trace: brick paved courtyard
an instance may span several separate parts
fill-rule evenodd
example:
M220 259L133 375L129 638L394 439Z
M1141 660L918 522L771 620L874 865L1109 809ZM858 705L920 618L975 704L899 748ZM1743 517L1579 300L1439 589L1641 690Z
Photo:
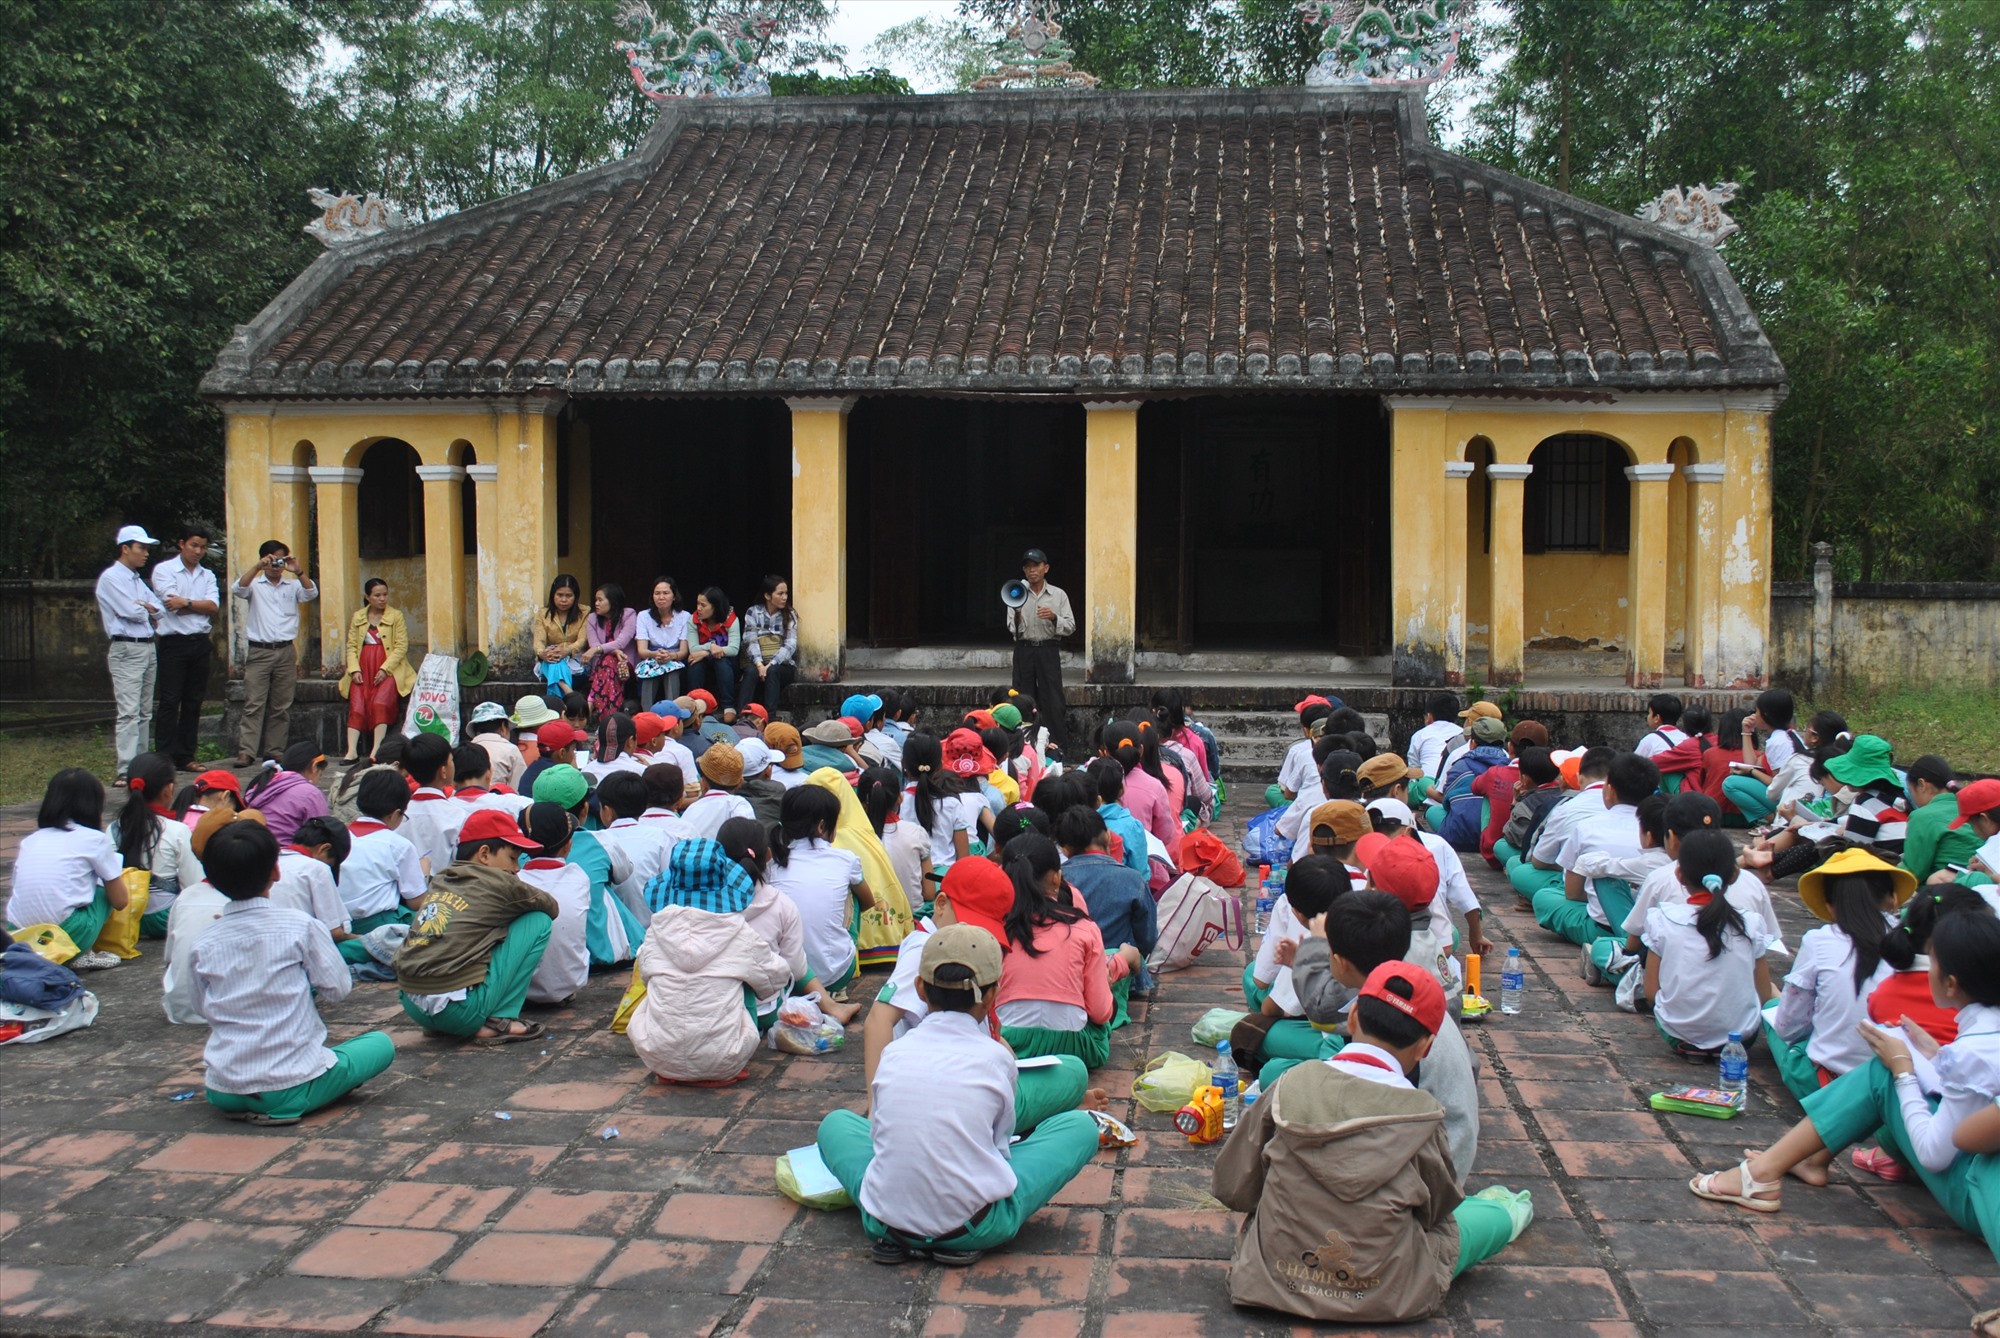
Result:
M334 1038L386 1028L400 1049L390 1072L297 1128L260 1131L222 1121L199 1099L202 1034L162 1020L158 952L90 980L104 1007L95 1028L0 1056L0 1332L190 1335L261 1330L454 1335L1008 1334L1060 1336L1291 1333L1284 1317L1230 1307L1225 1264L1237 1219L1206 1194L1212 1158L1129 1101L1132 1072L1162 1049L1193 1050L1188 1028L1210 1006L1239 1004L1240 955L1170 977L1117 1036L1101 1081L1142 1136L1137 1147L1099 1157L1008 1249L964 1270L872 1265L853 1213L809 1213L775 1194L772 1158L811 1139L823 1112L861 1101L859 1028L832 1058L758 1057L749 1083L716 1092L654 1085L607 1023L623 977L599 976L572 1007L546 1011L547 1044L480 1050L424 1038L406 1023L390 985L364 985L328 1016ZM1498 877L1475 870L1496 943L1520 942L1533 968L1526 1015L1470 1028L1484 1105L1479 1162L1468 1189L1497 1182L1534 1191L1537 1222L1505 1255L1462 1279L1441 1319L1396 1330L1406 1334L1962 1333L1973 1310L2000 1303L1993 1254L1952 1225L1919 1185L1891 1186L1842 1168L1824 1191L1788 1186L1784 1214L1763 1219L1693 1199L1684 1180L1774 1136L1799 1113L1761 1053L1753 1059L1753 1114L1732 1124L1650 1113L1643 1098L1669 1083L1708 1076L1666 1055L1651 1027L1578 980L1574 949L1543 937ZM0 865L6 865L32 810L0 813ZM1791 943L1806 924L1795 906L1786 926Z

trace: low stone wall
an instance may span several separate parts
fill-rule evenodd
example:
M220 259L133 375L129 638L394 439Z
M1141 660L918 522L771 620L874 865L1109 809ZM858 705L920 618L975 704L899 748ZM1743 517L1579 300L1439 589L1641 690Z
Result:
M38 580L28 583L25 591L14 585L7 590L4 618L27 618L32 626L10 627L6 638L12 654L18 632L31 633L31 640L22 639L22 650L32 647L32 662L6 664L5 686L10 695L48 699L109 698L110 682L102 620L96 602L94 580ZM226 646L221 633L216 633L217 667L209 683L210 700L222 697L221 661Z
M1817 697L1894 686L2000 688L2000 584L1942 583L1838 583L1830 581L1773 584L1771 680Z

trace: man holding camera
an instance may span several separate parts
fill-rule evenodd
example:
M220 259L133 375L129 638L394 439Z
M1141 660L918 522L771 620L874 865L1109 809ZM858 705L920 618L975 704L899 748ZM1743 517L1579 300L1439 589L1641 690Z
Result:
M289 712L293 703L298 671L296 640L299 630L300 604L318 599L318 588L303 572L287 545L274 539L260 545L258 563L243 573L233 588L234 597L247 602L243 616L248 645L244 667L245 703L236 766L251 766L265 757L278 755L288 743Z
M1060 641L1074 632L1077 623L1065 591L1046 582L1050 564L1044 551L1030 548L1023 556L1023 576L1027 590L1024 604L1007 609L1007 627L1014 640L1012 688L1031 695L1035 701L1041 724L1048 729L1051 741L1067 755L1068 723L1061 676Z

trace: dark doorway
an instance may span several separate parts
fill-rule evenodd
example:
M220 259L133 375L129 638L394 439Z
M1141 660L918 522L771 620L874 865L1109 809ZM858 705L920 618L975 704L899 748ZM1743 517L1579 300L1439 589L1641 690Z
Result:
M889 647L1002 643L1006 640L999 592L1003 581L1019 575L1021 554L1029 547L1043 548L1051 558L1050 582L1066 590L1081 624L1088 606L1084 565L1084 410L1080 404L863 397L849 420L849 644Z
M739 610L755 597L766 573L791 574L790 416L781 399L590 401L580 411L591 429L591 564L597 581L620 583L631 603L642 604L656 575L674 576L690 608L695 590L718 585Z
M1218 397L1147 403L1140 414L1140 648L1167 651L1269 648L1330 651L1355 656L1385 654L1388 644L1389 566L1389 423L1374 396Z

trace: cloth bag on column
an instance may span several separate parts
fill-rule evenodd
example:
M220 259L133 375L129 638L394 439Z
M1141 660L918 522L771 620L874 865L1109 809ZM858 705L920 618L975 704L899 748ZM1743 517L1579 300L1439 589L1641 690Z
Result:
M408 739L425 732L439 735L455 746L460 740L460 687L457 657L428 652L420 667L414 688L410 695L401 734Z

